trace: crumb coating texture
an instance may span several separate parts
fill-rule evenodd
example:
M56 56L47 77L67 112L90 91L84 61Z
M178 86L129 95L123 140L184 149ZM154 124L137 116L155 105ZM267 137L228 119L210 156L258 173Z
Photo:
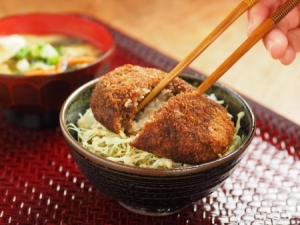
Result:
M197 91L182 93L170 98L167 103L154 112L154 114L137 136L131 143L132 146L152 153L156 155L172 159L176 162L180 162L188 164L198 164L210 161L218 158L218 154L222 154L227 150L230 145L234 135L235 129L234 125L229 116L226 109L222 106L204 95L200 95Z
M100 77L92 94L91 99L90 106L93 112L95 119L105 126L108 129L116 133L120 133L121 129L124 128L126 133L126 127L133 119L137 112L137 108L138 104L144 97L148 93L168 74L158 69L148 68L127 64L125 66L119 67L108 73ZM183 91L190 91L195 89L195 88L180 78L176 78L171 82L170 82L166 88L170 89L175 95Z

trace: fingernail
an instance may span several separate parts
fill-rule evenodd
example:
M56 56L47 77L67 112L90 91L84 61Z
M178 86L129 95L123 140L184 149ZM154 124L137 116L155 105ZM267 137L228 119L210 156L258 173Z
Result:
M249 37L252 32L253 20L251 17L248 22L247 33L247 34Z
M272 51L272 47L274 46L274 42L270 40L270 42L269 40L266 44L267 49L271 55Z

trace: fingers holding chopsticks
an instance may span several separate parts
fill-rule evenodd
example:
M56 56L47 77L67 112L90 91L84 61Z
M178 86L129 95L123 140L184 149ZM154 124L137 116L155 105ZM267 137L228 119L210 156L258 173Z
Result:
M300 4L293 9L290 13L277 24L275 28L266 35L263 39L264 44L272 57L281 61L282 64L287 65L291 64L296 57L296 53L300 52ZM248 36L262 23L281 5L286 1L283 0L259 0L248 12Z

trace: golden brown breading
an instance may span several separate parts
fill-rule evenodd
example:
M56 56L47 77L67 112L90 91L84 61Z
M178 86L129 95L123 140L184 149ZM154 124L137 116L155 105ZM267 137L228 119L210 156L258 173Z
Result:
M144 96L150 92L150 91L168 74L160 70L152 68L146 68L129 64L118 68L99 78L99 80L92 94L90 106L95 118L108 129L114 132L118 133L132 121L137 112L137 106ZM176 78L171 82L170 82L166 88L171 89L174 94L180 93L178 92L195 89L189 84L180 78Z
M152 153L156 155L172 159L176 162L180 162L188 164L197 164L207 162L218 158L218 154L223 154L229 147L234 135L235 129L234 125L229 116L226 109L222 106L204 95L200 95L197 91L186 93L181 93L176 96L170 98L166 104L162 105L159 109L155 111L150 121L146 122L145 126L138 134L131 144L132 146Z

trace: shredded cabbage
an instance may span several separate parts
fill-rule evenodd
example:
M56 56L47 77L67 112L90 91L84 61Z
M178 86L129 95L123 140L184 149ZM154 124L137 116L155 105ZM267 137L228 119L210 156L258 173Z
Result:
M136 166L147 168L166 169L185 167L190 166L182 163L177 163L170 159L156 156L151 153L134 148L129 144L134 137L135 136L126 136L124 132L117 134L108 130L94 118L92 111L89 107L83 116L81 113L76 125L72 123L68 125L68 129L76 131L78 138L78 142L87 150L97 155L108 159L115 162L122 163L127 165ZM241 126L240 125L241 118L244 116L244 111L237 114L236 131L231 145L225 155L218 154L220 158L234 151L240 144L243 140L244 136L239 136L238 132ZM217 98L213 95L209 96L221 104L224 102L216 99Z
M124 134L124 132L117 134L106 129L103 125L96 121L90 108L89 108L84 115L80 115L80 119L78 121L77 126L74 124L69 124L68 128L76 131L78 135L78 142L85 148L89 151L95 154L106 158L110 160L128 165L151 168L174 168L183 165L175 163L170 159L162 158L154 155L145 151L133 148L129 144L134 137L133 136L129 137Z
M240 122L242 118L245 114L244 112L239 112L237 115L237 119L235 127L235 131L236 130L232 141L230 146L226 153L223 155L220 154L219 157L222 157L229 154L235 150L239 146L242 141L243 141L244 137L243 135L241 136L238 135L238 131L239 131L241 127Z

